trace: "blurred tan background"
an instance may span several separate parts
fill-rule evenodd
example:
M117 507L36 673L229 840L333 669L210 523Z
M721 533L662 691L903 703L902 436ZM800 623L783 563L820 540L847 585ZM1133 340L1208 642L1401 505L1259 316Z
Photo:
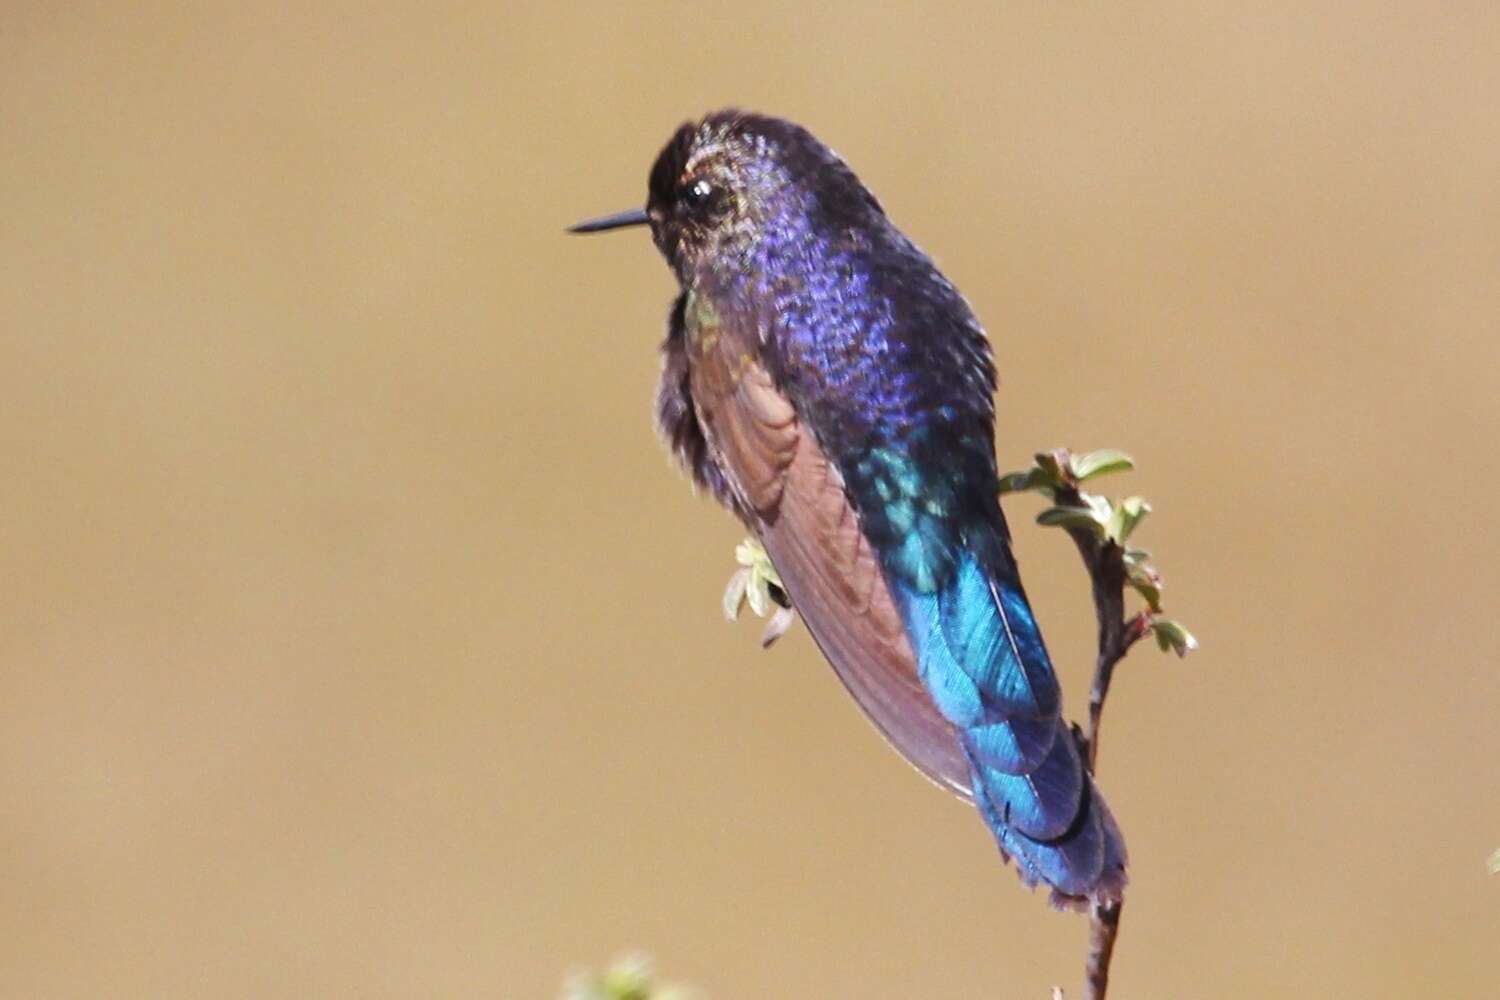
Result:
M548 7L506 4L102 6L10 3L0 21L0 994L6 997L552 997L565 972L637 945L713 997L1043 997L1053 981L1078 990L1086 925L1022 891L975 815L927 785L882 745L801 633L763 655L756 625L722 623L717 604L740 532L666 464L648 418L671 279L643 233L565 239L565 223L641 203L648 164L678 121L730 102L796 118L837 148L973 301L998 347L1002 466L1056 444L1126 447L1142 470L1110 487L1146 493L1158 510L1139 535L1165 568L1168 607L1200 634L1203 651L1182 663L1142 646L1120 671L1100 771L1133 853L1113 997L1492 996L1500 891L1483 862L1500 841L1500 670L1496 667L1500 397L1500 14L1492 3L1210 9L1200 5L962 5L891 12L798 4ZM1078 712L1093 637L1082 572L1064 537L1031 524L1035 499L1009 505L1029 586Z

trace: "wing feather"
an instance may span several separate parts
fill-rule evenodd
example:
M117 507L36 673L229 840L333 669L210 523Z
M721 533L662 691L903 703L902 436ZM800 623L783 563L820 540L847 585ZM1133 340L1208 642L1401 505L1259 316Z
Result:
M691 394L707 439L778 572L795 608L851 695L897 751L932 780L963 798L971 797L969 763L953 725L937 709L917 673L914 653L872 548L847 497L841 476L823 453L791 403L743 341L718 329L699 339L691 367Z

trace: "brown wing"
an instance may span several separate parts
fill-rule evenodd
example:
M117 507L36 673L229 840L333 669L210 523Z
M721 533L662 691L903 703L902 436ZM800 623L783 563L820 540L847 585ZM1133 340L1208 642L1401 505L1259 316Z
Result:
M849 692L894 747L933 781L962 797L971 798L969 767L954 729L933 704L916 672L913 653L873 552L848 501L841 478L748 345L727 329L701 329L691 353L691 392L700 423L714 455L773 562L795 608Z

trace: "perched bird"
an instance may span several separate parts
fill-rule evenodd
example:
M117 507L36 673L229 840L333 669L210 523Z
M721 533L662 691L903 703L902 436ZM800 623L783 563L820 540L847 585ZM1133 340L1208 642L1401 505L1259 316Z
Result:
M974 803L1026 884L1046 883L1058 905L1118 899L1126 882L1124 841L1060 713L1060 688L1019 577L999 501L993 437L995 373L987 337L965 300L928 257L892 224L874 197L839 157L806 130L785 120L726 109L679 127L650 169L647 206L572 226L579 233L646 224L682 288L670 313L657 406L660 433L695 481L742 520L763 545L793 606L853 697L898 751L935 782Z

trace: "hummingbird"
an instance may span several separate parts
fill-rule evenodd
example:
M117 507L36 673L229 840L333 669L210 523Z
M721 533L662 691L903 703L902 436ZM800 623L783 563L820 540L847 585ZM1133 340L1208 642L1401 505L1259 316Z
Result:
M576 224L577 234L646 225L681 287L669 315L656 402L657 430L696 485L733 513L763 545L788 600L851 695L895 749L932 781L974 805L1027 886L1048 885L1054 905L1078 907L1120 899L1126 880L1125 842L1062 715L1059 684L1019 575L999 497L994 435L996 373L988 337L966 300L926 254L901 232L845 162L806 129L782 119L726 108L678 127L650 168L646 206Z

